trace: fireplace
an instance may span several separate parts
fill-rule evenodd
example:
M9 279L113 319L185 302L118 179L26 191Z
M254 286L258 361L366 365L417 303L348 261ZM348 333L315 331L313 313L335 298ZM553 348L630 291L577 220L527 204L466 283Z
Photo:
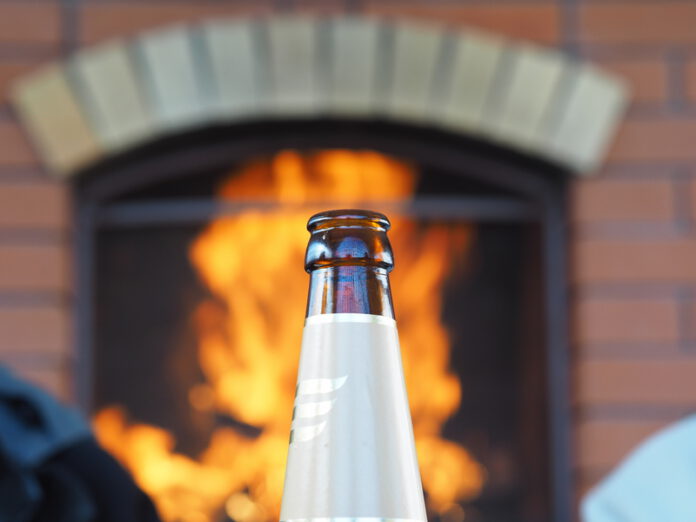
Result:
M431 519L534 522L570 520L571 495L565 298L564 223L566 173L557 167L474 140L408 125L327 120L216 127L171 137L123 155L83 173L76 186L79 223L79 330L81 400L95 415L101 441L121 458L156 500L167 520L272 520L277 514L307 284L302 265L306 218L316 210L339 206L364 206L386 212L394 221L392 236L397 265L391 276L423 478Z
M78 52L64 63L47 66L16 83L12 100L49 171L71 180L76 210L75 384L84 410L95 414L101 440L129 466L169 520L258 522L272 518L287 440L281 440L290 414L286 390L295 366L307 281L301 270L305 218L314 210L351 205L381 210L394 219L395 267L393 285L430 516L442 520L571 521L574 503L569 413L565 196L570 174L589 173L600 164L626 101L622 82L554 51L470 29L453 32L443 27L363 17L272 16L260 19L216 20L152 31L131 40L107 42ZM275 248L262 241L266 230L286 246ZM248 280L260 282L262 299L250 291Z

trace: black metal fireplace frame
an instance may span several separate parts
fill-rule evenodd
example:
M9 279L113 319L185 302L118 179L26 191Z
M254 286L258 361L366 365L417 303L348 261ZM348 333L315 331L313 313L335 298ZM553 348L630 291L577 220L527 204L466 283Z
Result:
M548 434L550 461L551 514L554 522L574 521L574 482L572 477L567 278L567 189L569 173L561 167L481 141L430 128L379 121L356 121L317 119L302 121L261 121L242 124L212 126L174 135L140 147L86 169L75 177L74 196L76 215L75 251L76 255L76 394L85 411L92 410L95 242L98 231L103 227L195 222L235 209L195 200L169 201L165 207L144 203L125 203L117 201L119 197L139 188L191 175L206 169L224 168L255 155L271 153L285 148L306 149L331 148L370 149L434 166L500 188L509 197L461 197L450 200L420 201L417 211L436 217L441 214L484 222L530 222L540 225L543 302L548 404Z

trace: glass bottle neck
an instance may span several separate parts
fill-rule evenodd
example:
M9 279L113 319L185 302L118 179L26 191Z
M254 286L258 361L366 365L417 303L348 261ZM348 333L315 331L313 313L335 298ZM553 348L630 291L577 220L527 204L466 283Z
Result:
M378 315L394 318L393 308L389 283L388 270L379 267L360 265L341 265L315 269L310 272L310 285L306 316L339 313L356 313Z

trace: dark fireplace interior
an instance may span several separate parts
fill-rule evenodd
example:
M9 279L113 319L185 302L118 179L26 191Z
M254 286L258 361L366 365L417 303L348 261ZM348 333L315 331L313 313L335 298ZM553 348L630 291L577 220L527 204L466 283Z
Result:
M201 328L227 321L234 312L192 261L192 248L215 220L238 220L251 211L263 224L272 216L292 219L347 202L386 212L394 221L396 267L391 281L404 352L404 337L422 309L399 301L406 300L419 273L413 265L428 256L416 251L435 245L447 260L441 268L437 309L431 311L448 336L446 373L460 382L460 401L448 414L440 413L435 434L415 411L416 437L440 439L435 446L422 445L418 451L436 453L449 444L469 458L471 469L448 471L471 475L460 481L459 491L448 491L447 463L421 464L430 519L451 522L569 522L570 469L567 442L567 385L564 324L558 318L564 307L563 241L564 179L554 167L446 136L407 135L361 132L349 128L328 140L306 131L302 140L265 137L265 151L255 142L224 147L225 141L198 140L199 145L176 149L176 143L197 143L193 140L166 143L85 174L77 193L83 231L90 238L78 251L87 270L81 281L81 301L95 305L80 316L81 349L90 355L90 365L81 368L84 400L104 426L113 421L114 406L120 407L120 435L106 434L107 446L134 444L124 433L135 426L146 425L170 432L169 452L200 462L208 457L215 430L232 431L252 446L271 428L219 405L206 381L211 376L200 365ZM410 193L341 196L340 191L322 200L310 195L305 201L266 191L263 186L284 154L310 171L312 162L337 150L352 162L362 154L379 154L390 165L407 166L412 181ZM210 522L268 520L278 516L255 484L246 483L229 490L226 503L204 509L193 499L190 504ZM294 291L293 304L306 300L307 275L303 272L301 253L294 252L283 269L289 286L279 285L278 294ZM284 310L296 347L296 366L304 311L302 307ZM249 251L240 257L250 278L265 278L265 274ZM257 187L235 196L235 177L252 179L257 171ZM429 403L427 383L423 390L408 388L411 404ZM274 415L289 425L291 411L280 401ZM135 181L128 185L111 184L116 172ZM270 228L262 231L271 242L281 231ZM428 345L428 337L414 333L415 344ZM115 451L130 467L125 448ZM363 176L372 184L379 168ZM225 339L234 354L234 334ZM410 352L404 355L408 382ZM201 308L214 311L201 320ZM267 364L288 364L282 357ZM235 234L226 237L235 249ZM247 399L255 401L253 385ZM235 328L250 328L241 320Z

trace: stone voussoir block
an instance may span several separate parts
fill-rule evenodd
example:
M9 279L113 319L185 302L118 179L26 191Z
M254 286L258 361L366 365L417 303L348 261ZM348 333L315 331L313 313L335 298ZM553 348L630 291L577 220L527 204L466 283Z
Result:
M571 165L576 172L588 174L594 172L605 155L614 131L617 127L627 104L628 96L628 86L617 78L606 74L591 65L577 65L574 72L573 81L567 94L562 101L563 106L555 125L550 129L544 141L545 153L562 164Z
M543 153L545 145L539 138L555 103L558 99L558 91L563 86L561 80L567 63L559 53L529 45L507 46L502 62L497 72L494 85L491 90L491 95L487 101L483 116L480 121L482 135L488 135L499 142L529 153Z
M449 127L456 131L474 132L481 127L487 100L492 88L505 46L504 40L490 34L474 30L470 30L457 34L453 43L449 79L443 90L443 95L435 108L436 116L444 126Z
M319 108L320 93L319 86L318 55L319 47L318 43L319 21L311 17L303 16L287 16L265 20L263 25L268 39L267 44L269 55L268 87L269 96L265 103L267 112L273 115L315 115Z
M202 124L211 116L210 108L205 98L206 84L212 81L202 63L196 59L193 28L185 26L178 26L162 30L152 31L136 39L132 47L139 66L139 75L156 123L163 133L180 130Z
M251 117L259 112L266 93L267 85L263 85L261 70L265 63L260 48L260 30L258 21L231 20L216 20L204 24L199 28L204 50L207 54L211 77L210 102L213 108L213 113L223 119L231 119Z
M433 26L403 23L394 25L392 61L390 69L392 72L386 92L384 110L391 116L406 120L427 120L432 118L431 103L438 80L436 76L442 57L447 32Z
M101 156L102 149L85 116L80 102L75 96L69 83L64 66L57 64L50 64L15 83L11 94L15 108L49 169L59 175L67 176Z
M350 117L368 115L376 109L377 103L376 90L379 74L384 73L379 67L379 46L384 24L376 20L353 17L338 18L330 22L329 45L330 51L325 95L328 111Z
M139 76L134 66L128 45L119 41L113 41L84 51L76 55L69 66L75 90L101 144L107 152L115 152L146 140L156 134L156 127L141 85Z

